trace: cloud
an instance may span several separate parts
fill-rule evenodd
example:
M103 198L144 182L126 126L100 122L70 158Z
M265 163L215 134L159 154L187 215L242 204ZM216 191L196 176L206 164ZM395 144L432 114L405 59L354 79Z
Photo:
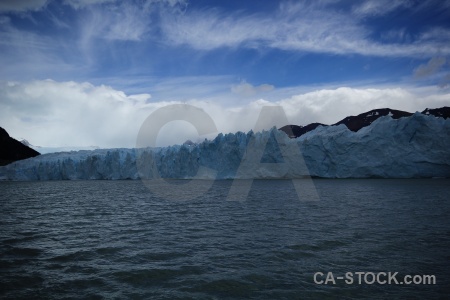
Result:
M120 2L117 0L64 0L64 4L69 5L73 8L77 10L86 8L92 6L106 4L115 3ZM145 9L151 6L159 3L160 4L168 5L172 7L178 6L185 7L187 6L187 0L148 0L135 3L135 4L140 5ZM128 2L128 4L132 1L128 0L122 2Z
M64 0L64 4L70 5L72 8L76 9L80 9L88 7L88 6L101 4L115 2L118 0Z
M187 5L185 0L118 1L98 0L70 0L61 3L53 0L43 2L37 1L32 3L41 3L41 12L33 14L29 11L33 6L21 1L12 2L18 10L22 9L21 19L7 14L0 14L0 63L2 67L0 71L0 79L11 80L58 78L62 80L85 80L93 73L97 74L108 68L126 68L127 72L134 68L144 72L150 71L144 66L153 60L152 54L155 47L151 43L157 42L158 26L156 21L159 11L172 12L177 13ZM6 7L7 2L0 1L0 6ZM32 26L26 25L31 22Z
M82 15L80 27L82 45L86 49L95 39L99 39L115 41L141 41L143 37L148 31L150 26L151 20L148 15L148 12L137 6L125 2L118 5L103 7L92 7L87 13Z
M395 42L391 43L380 43L370 38L373 33L370 27L363 25L359 19L349 12L335 10L325 5L298 3L281 3L277 11L270 14L256 13L251 15L240 12L226 13L216 9L202 10L188 10L185 14L169 15L163 15L161 27L167 44L175 46L186 45L195 49L207 51L223 47L234 48L239 47L261 49L266 48L302 52L342 54L356 54L373 56L396 57L415 57L434 56L438 48L443 54L450 54L450 31L443 29L439 32L439 39L435 38L437 34L434 28L429 29L407 44ZM392 9L403 6L404 1L387 1L384 8ZM367 13L382 10L376 2L369 1L369 8L364 8Z
M440 81L438 85L439 87L444 88L450 85L450 73L449 73L445 75Z
M258 86L254 86L244 81L237 85L233 85L230 90L234 93L244 97L253 96L260 93L271 91L274 89L274 86L269 84L262 84Z
M408 43L412 41L412 37L410 33L408 32L406 28L401 28L399 29L394 29L381 33L380 38L384 41L388 42L401 43Z
M446 63L446 58L444 57L432 57L426 64L422 64L418 67L416 68L414 72L414 76L417 78L421 78L429 76L434 74L438 72Z
M78 43L81 51L90 65L95 63L93 57L99 49L108 49L112 54L117 47L112 43L135 42L135 46L140 45L142 46L151 41L153 37L158 35L158 25L156 22L158 11L164 11L168 13L178 13L178 11L187 5L185 0L164 0L136 1L123 1L93 0L87 1L76 1L75 8L87 8L78 14L79 36ZM93 5L95 4L104 4L102 5Z
M87 79L90 75L112 70L139 73L165 73L165 68L161 68L160 61L166 63L170 60L168 53L174 55L173 68L166 68L173 72L184 56L192 54L186 64L179 65L179 70L189 70L188 64L198 69L203 68L203 64L195 64L196 59L201 62L206 61L206 54L219 55L213 50L227 48L228 53L245 49L255 49L261 53L274 49L296 53L319 53L345 55L357 54L366 56L430 58L438 54L444 56L450 55L450 30L443 27L428 27L425 31L413 34L403 27L390 29L380 33L381 39L374 40L374 30L353 15L349 7L337 10L335 4L325 1L297 2L281 2L278 8L272 12L225 11L218 9L199 9L193 6L186 10L188 3L183 0L120 1L98 0L67 0L64 5L52 1L42 13L36 14L38 26L24 26L25 22L18 22L15 17L0 16L0 63L2 67L0 77L5 79L34 78ZM264 57L253 57L257 68ZM197 51L185 51L190 48Z
M73 54L76 48L72 40L68 39L64 40L41 34L31 31L18 29L12 24L9 17L3 17L0 21L0 64L2 67L0 73L0 77L11 80L28 77L45 76L57 76L62 73L69 72L76 72L80 71L77 65L69 62L71 55L79 60L79 56Z
M353 6L353 14L362 17L380 16L385 15L394 11L400 8L406 7L410 7L411 5L410 1L400 0L367 0L359 3Z
M176 45L186 44L196 49L203 50L209 50L221 47L236 47L241 46L250 48L267 47L286 49L297 48L304 50L320 50L324 44L331 46L335 42L340 45L339 40L348 34L357 39L363 34L359 27L355 26L344 17L327 11L317 11L307 6L299 4L295 5L284 4L273 15L257 14L247 15L240 13L225 14L215 9L201 11L197 10L189 11L185 14L177 15L165 15L162 21L162 28L169 43Z
M385 107L410 111L422 110L428 107L450 106L450 94L448 90L431 87L424 87L419 89L386 87L382 88L360 88L342 87L334 89L318 89L273 101L262 99L230 106L228 100L230 94L215 95L215 101L210 101L211 97L185 99L185 101L156 100L147 93L128 95L124 92L105 85L95 85L84 82L58 82L50 80L25 82L5 82L0 85L0 126L5 128L14 138L25 138L33 144L41 146L84 146L117 147L134 147L139 128L147 116L158 108L174 103L186 103L201 108L212 117L219 131L224 133L242 131L247 132L254 127L262 107L268 105L279 105L283 107L291 124L303 125L314 122L320 122L328 124L334 123L349 115L355 115L371 109ZM182 121L167 124L160 133L158 140L159 146L181 143L188 139L198 141L199 137L192 125ZM275 125L279 127L285 125L278 119L274 123L264 125L268 129ZM206 137L214 138L217 133ZM203 89L199 82L197 89Z
M437 56L430 59L426 64L422 64L417 67L414 71L414 77L417 79L431 79L435 81L439 87L444 88L450 85L450 75L448 66L450 66L450 61L446 58L441 56Z
M35 145L50 146L78 145L82 146L99 145L106 147L125 145L131 146L134 142L138 128L146 115L145 111L153 106L146 103L150 98L149 94L133 95L127 95L108 86L94 86L88 83L64 82L57 82L49 80L24 83L5 82L1 87L0 119L2 120L2 126L17 137L26 138Z
M106 21L101 29L97 32L100 38L103 32L106 39L126 41L140 41L145 33L147 32L150 25L150 21L148 17L139 7L127 5L124 5L107 16L104 15L98 16Z
M9 17L4 17L1 21L2 27L0 27L0 45L5 46L9 46L15 50L13 51L25 51L30 48L37 49L48 49L53 47L47 43L49 41L44 37L40 36L31 32L19 30L11 25Z
M7 12L20 13L28 11L35 11L39 10L43 8L47 5L48 1L49 0L3 0L1 1L0 2L0 13L3 12Z
M289 118L299 124L304 125L314 122L319 122L327 124L332 124L349 115L356 115L372 109L388 107L394 109L415 110L418 104L414 102L415 96L407 90L400 88L359 88L341 87L336 89L322 89L298 95L276 102L284 108L287 113Z

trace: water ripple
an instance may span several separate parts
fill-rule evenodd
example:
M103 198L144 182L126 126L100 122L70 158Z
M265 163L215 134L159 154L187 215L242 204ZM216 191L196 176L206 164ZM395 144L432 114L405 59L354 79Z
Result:
M209 192L192 201L170 201L157 198L139 181L65 181L43 182L0 182L0 298L11 299L109 298L186 299L264 299L331 298L352 299L370 296L376 298L446 298L450 282L450 221L449 185L447 180L320 180L314 181L321 200L316 202L299 201L290 180L256 180L246 201L238 202L225 200L232 181L216 181ZM434 274L438 278L437 285L396 286L380 285L349 285L339 282L335 285L316 285L313 280L314 272L332 271L338 276L350 271L397 272L404 274Z

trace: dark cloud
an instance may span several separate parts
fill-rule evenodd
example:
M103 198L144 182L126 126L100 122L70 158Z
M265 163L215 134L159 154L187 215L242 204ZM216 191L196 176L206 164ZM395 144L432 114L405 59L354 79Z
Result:
M430 76L437 73L446 63L446 61L447 61L445 57L432 57L426 64L422 64L418 67L416 68L414 72L414 76L417 78L422 78Z

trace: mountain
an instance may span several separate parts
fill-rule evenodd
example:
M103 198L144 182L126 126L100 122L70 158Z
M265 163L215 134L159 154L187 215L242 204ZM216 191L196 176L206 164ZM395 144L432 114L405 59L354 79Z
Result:
M343 124L350 130L356 132L362 128L366 127L373 123L377 119L384 116L389 116L394 119L398 119L404 117L408 117L414 114L413 113L388 108L383 108L379 109L375 109L355 116L349 116L336 123L330 126L337 126ZM319 125L324 126L329 126L323 124L317 123L313 123L305 126L291 125L287 125L280 128L280 130L284 131L288 136L292 138L296 138L312 130L316 129ZM424 114L429 115L446 119L450 117L450 107L441 107L443 108L431 109L426 109L421 113Z
M394 113L391 109L391 114L379 117L370 124L356 131L349 130L344 123L332 126L319 126L295 139L291 139L283 132L274 128L270 131L227 134L220 134L213 140L206 140L198 144L180 145L158 148L124 149L112 149L44 154L30 159L22 160L0 168L0 180L50 180L73 179L126 179L155 178L159 173L162 178L172 178L189 179L193 178L216 179L245 178L300 178L307 176L326 178L417 178L450 177L450 118L436 118L431 112L424 114L417 112L408 117L393 118ZM370 119L373 115L366 114L363 118Z
M21 142L21 143L26 146L32 148L33 146L25 139L23 139L19 141Z
M26 159L27 158L34 157L40 154L40 153L29 147L9 136L6 130L0 127L0 166L6 165L18 160Z
M320 123L312 123L305 126L293 125L288 125L284 126L279 129L280 130L284 132L291 138L295 138L315 129L319 126L327 126L327 125Z
M441 107L443 108L429 109L430 108L425 109L422 113L428 115L432 115L436 117L441 117L445 119L450 118L450 107Z
M351 116L347 117L340 121L332 125L333 126L343 124L350 130L356 132L362 128L368 126L374 122L374 121L383 116L389 116L394 119L398 119L402 117L408 117L412 115L412 113L386 108L376 109L360 114L356 116Z

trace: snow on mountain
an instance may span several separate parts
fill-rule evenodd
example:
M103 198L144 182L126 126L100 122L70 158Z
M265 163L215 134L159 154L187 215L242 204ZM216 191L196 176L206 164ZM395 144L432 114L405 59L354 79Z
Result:
M421 113L428 115L433 115L437 117L441 117L446 119L449 118L450 118L450 107L443 107L434 109L427 108Z
M23 139L19 141L24 145L28 147L32 147L32 146L26 139Z
M334 178L371 178L450 177L450 120L418 113L411 116L394 119L388 115L379 117L368 126L362 128L356 132L350 130L343 124L332 126L319 126L295 139L290 139L284 132L274 129L257 133L220 134L212 141L207 140L198 144L189 144L147 149L103 149L90 151L66 152L47 154L16 162L0 168L0 178L6 180L49 180L72 179L127 179L152 178L159 174L164 178L208 178L213 179L236 178L297 178L310 175L315 177Z
M54 147L50 147L36 146L29 143L26 139L23 139L19 141L24 145L33 149L41 154L53 153L60 152L76 151L85 150L95 150L100 148L97 146L72 146Z
M409 112L391 109L389 108L379 108L381 109L376 109L354 116L349 116L336 123L329 126L335 126L343 124L352 131L356 132L362 128L368 126L382 116L389 116L395 119L412 116L413 114ZM308 132L314 130L318 125L327 126L327 125L319 123L312 123L305 126L291 125L287 125L280 128L280 130L285 132L290 138L296 138ZM445 107L433 109L426 108L421 114L444 118L445 119L450 118L450 107Z

